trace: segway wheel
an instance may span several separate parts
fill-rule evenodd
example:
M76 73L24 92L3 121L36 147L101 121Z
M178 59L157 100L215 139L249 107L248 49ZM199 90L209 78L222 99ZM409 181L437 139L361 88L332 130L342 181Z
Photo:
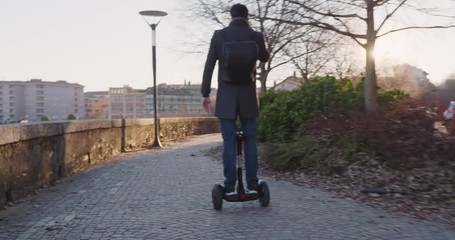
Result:
M221 186L217 184L216 183L212 190L212 200L213 208L216 210L220 210L222 209L223 199L223 190Z
M262 207L266 207L269 206L270 200L270 195L269 188L266 182L261 180L260 179L258 186L259 184L259 202Z

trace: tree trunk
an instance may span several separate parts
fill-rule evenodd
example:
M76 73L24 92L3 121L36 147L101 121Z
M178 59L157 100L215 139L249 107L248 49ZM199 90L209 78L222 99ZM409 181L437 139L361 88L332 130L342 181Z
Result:
M303 72L303 70L301 76L302 74L302 85L304 85L308 83L309 81L308 73L307 72Z
M372 43L369 42L366 46L366 62L365 85L365 109L367 113L374 114L378 113L377 92L377 83L376 76L375 61L373 52L374 48L374 42Z
M258 78L261 84L260 88L260 92L262 93L267 91L266 83L268 74L268 71L266 69L265 64L261 64L259 65L260 71L258 75Z
M367 0L367 41L364 47L366 51L366 61L365 84L365 111L369 114L374 115L378 113L377 90L376 70L375 63L374 51L375 47L376 33L374 25L374 4L372 0Z

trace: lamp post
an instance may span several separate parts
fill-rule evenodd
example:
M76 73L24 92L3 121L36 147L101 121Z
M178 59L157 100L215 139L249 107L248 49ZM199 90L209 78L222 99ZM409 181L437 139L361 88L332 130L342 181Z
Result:
M167 15L167 13L162 11L150 10L145 11L138 12L143 17L147 24L151 27L152 31L152 43L153 77L153 95L154 117L154 129L155 127L154 136L154 142L152 146L160 148L162 147L161 143L159 139L159 125L157 113L157 96L156 73L156 28L163 17ZM151 23L145 19L146 17L155 20Z

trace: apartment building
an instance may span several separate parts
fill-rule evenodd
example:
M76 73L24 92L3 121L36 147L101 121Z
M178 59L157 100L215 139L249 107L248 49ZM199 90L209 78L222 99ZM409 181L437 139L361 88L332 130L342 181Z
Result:
M40 121L44 116L51 120L60 120L67 119L68 115L72 114L78 118L84 117L85 113L83 86L78 84L69 83L65 81L47 82L40 79L32 79L29 81L0 81L0 122L16 122L24 120L31 121Z
M89 119L110 119L109 112L110 101L109 96L109 92L107 91L98 91L94 92L86 92L85 95L85 102L86 118Z
M146 91L142 90L134 89L127 85L120 88L110 88L108 93L109 103L108 109L109 111L109 115L111 119L132 118L145 118L146 116L145 106L146 102Z
M110 119L133 118L152 118L154 113L153 86L144 90L140 89L134 89L127 85L126 86L110 88L109 91L89 92L85 93L86 117L92 119ZM158 117L188 117L209 116L213 115L202 108L200 90L202 85L192 85L186 82L182 85L171 85L161 84L158 86L157 103ZM212 89L213 96L216 94L216 89Z
M212 115L203 109L201 99L201 85L192 85L186 82L182 85L172 85L160 84L158 87L158 97L157 101L159 117L195 117ZM153 116L153 88L147 88L146 110L150 116ZM211 90L215 95L215 88Z

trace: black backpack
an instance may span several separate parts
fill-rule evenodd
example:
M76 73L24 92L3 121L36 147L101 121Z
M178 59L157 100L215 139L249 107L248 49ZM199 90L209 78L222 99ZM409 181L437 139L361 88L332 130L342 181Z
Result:
M225 41L222 42L222 62L224 67L227 71L227 74L222 74L221 80L228 83L237 84L249 84L254 83L255 77L256 60L258 59L259 49L258 45L256 41L256 32L252 32L250 39L252 40L228 40L224 34Z

